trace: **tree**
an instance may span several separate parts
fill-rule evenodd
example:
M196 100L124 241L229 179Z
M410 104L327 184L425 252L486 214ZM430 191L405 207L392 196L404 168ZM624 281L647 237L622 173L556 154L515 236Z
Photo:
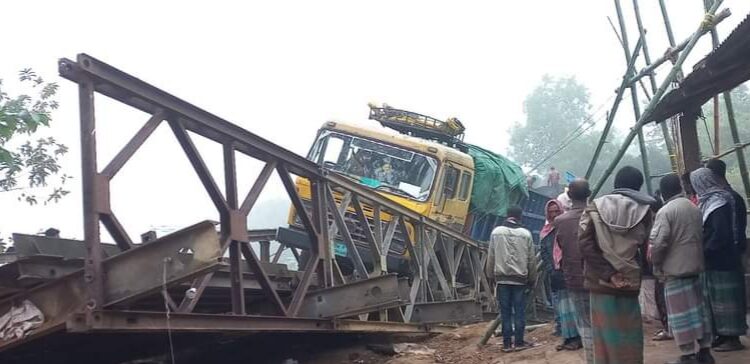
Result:
M563 172L569 172L576 176L584 176L591 160L595 148L602 132L594 127L597 121L601 121L605 115L592 115L588 89L573 77L554 77L545 75L540 84L527 97L524 103L526 123L517 123L511 128L510 156L517 162L528 167L536 167L541 173L551 166ZM652 174L669 172L671 168L661 132L654 126L650 126L645 130L647 151ZM612 130L601 152L592 176L592 181L596 180L614 157L624 138L617 130ZM619 165L631 165L641 169L642 163L636 143L633 143ZM612 184L612 176L609 176L604 190L610 189ZM621 107L620 113L628 112Z
M714 123L713 100L711 100L703 106L703 119L699 118L697 127L699 138L701 153L703 158L710 158L712 155L726 151L733 147L735 143L732 138L728 120L728 114L725 105L723 95L720 95L719 131L720 141L720 151L716 151L713 144L714 140ZM734 114L739 136L740 143L750 142L750 91L746 85L742 85L731 91ZM734 188L740 193L744 194L744 187L741 180L739 165L735 153L731 153L722 158L727 164L727 178ZM749 156L750 149L745 148L745 155Z
M586 124L590 117L589 113L591 108L587 89L572 77L566 78L556 78L545 75L542 80L541 84L528 95L524 103L524 108L527 118L524 124L516 123L511 130L510 149L510 156L517 161L527 165L536 165L555 153L565 136L577 129L579 125ZM556 155L549 160L550 164L561 160L560 156ZM563 150L561 157L566 155Z
M54 137L38 137L32 140L40 129L50 125L52 112L59 107L55 98L58 88L56 83L47 82L31 69L25 69L19 72L19 85L29 90L29 94L20 93L15 97L6 92L1 78L0 81L0 192L20 191L18 199L33 205L39 202L36 191L49 189L43 203L55 202L69 193L64 188L65 183L71 177L61 171L60 158L67 153L68 147L56 141ZM59 177L52 186L47 186L53 176Z

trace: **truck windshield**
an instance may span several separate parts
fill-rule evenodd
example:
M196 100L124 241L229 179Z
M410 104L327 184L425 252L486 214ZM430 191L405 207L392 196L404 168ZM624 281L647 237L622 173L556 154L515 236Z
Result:
M414 199L418 201L426 201L428 197L435 178L437 163L435 159L421 154L366 139L331 131L324 130L320 134L309 154L309 159L331 170L347 175L362 184L375 189L386 191Z

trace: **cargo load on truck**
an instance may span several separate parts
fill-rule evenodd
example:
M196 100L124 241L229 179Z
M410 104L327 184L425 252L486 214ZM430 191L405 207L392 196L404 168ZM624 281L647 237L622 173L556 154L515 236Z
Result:
M525 176L521 167L503 156L475 145L466 144L468 153L473 158L475 171L473 181L473 188L471 196L470 212L474 214L488 214L504 216L508 207L522 202L528 195Z

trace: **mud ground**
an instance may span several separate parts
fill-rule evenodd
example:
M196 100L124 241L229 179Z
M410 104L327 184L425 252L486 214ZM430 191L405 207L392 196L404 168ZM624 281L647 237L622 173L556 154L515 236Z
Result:
M583 362L583 350L573 352L567 351L556 352L555 348L560 339L552 335L552 327L548 325L529 332L526 338L541 345L537 347L516 353L502 353L500 338L492 338L487 346L480 349L476 345L484 332L487 324L481 323L458 328L453 332L432 337L417 343L435 351L430 354L398 354L393 357L374 353L366 348L364 344L321 352L304 359L299 359L299 364L326 364L330 363L353 364L430 364L434 363L447 364L548 364L577 364ZM657 342L651 340L651 335L660 328L656 323L646 322L643 327L646 336L644 341L646 364L661 364L678 356L679 352L673 340ZM744 351L729 353L713 353L718 364L750 364L750 340L743 336L742 341L749 348Z

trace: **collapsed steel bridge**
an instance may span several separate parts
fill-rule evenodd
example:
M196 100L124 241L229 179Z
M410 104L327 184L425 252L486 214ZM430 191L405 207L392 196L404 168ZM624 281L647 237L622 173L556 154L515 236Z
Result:
M0 358L29 357L40 347L58 348L73 337L98 345L148 334L224 335L269 332L392 332L411 333L440 332L449 328L445 323L476 321L494 308L492 290L483 269L487 254L477 241L414 212L269 141L87 55L79 54L76 60L60 59L59 74L79 86L84 228L84 241L15 234L16 256L0 268L0 315L29 301L44 314L41 325L19 337L0 339ZM135 243L118 220L110 204L110 181L163 121L168 124L218 212L219 222L204 221L146 243ZM290 249L299 262L299 248L282 244L271 254L269 241L276 240L276 230L247 231L248 216L273 172L279 176L309 238L309 258L295 271L278 262L283 251ZM102 170L97 164L96 127L94 99L101 94L152 116ZM225 194L220 190L188 132L200 135L223 146ZM236 176L235 153L242 153L266 164L242 200ZM414 234L403 234L408 254L408 274L389 265L388 250L396 228ZM342 237L356 273L344 277L332 252L333 236ZM295 188L293 176L311 181L312 201L302 201ZM353 223L363 231L370 257L362 258L352 236ZM100 224L106 228L116 245L101 243Z

